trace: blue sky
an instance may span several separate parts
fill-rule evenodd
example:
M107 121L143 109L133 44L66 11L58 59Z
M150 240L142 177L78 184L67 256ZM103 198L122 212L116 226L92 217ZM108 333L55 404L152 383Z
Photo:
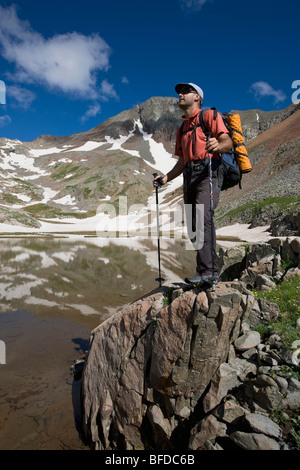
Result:
M96 126L108 118L145 101L153 96L176 96L174 86L180 81L192 81L204 89L204 106L215 106L222 111L254 109L271 110L284 108L292 104L293 83L300 82L299 57L299 28L300 6L299 0L253 0L249 1L231 0L129 0L104 1L100 0L53 0L49 1L31 0L0 0L0 124L0 136L29 142L43 134L59 136L83 132Z

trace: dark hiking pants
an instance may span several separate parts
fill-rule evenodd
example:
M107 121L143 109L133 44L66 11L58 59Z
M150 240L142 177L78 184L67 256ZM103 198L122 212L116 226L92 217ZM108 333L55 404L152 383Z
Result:
M197 252L196 259L196 271L201 275L207 275L218 274L218 268L215 261L213 270L212 261L212 250L216 251L216 242L215 229L213 233L214 237L214 242L212 246L211 229L212 231L210 201L210 183L209 179L208 162L203 168L192 165L188 165L184 171L184 201L185 205L190 205L189 207L192 211L192 221L190 216L187 216L187 224L192 223L192 227L188 228L195 234L197 239L195 243L195 238L191 238ZM213 202L214 211L218 205L220 192L218 181L218 169L219 162L213 158L212 163ZM197 217L200 213L196 210L197 204L200 211L203 223L200 223L198 229L202 230L200 238L201 243L198 246L199 236L197 232Z

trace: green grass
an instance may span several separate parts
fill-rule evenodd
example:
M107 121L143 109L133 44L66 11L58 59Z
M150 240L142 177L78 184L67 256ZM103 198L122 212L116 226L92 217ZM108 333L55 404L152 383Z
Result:
M37 200L42 199L42 197L43 191L38 187L34 184L23 180L19 178L13 178L13 181L17 182L17 187L20 189L18 190L21 194L21 192L28 194L32 199Z
M262 335L275 333L279 335L285 347L291 350L294 341L300 340L300 331L296 324L298 318L300 318L300 276L297 275L280 283L273 289L267 292L258 291L254 291L255 298L262 298L278 304L280 311L280 317L275 321L270 323L266 326L261 324L257 329ZM300 450L300 419L297 411L286 409L273 410L270 417L280 425L289 441L296 449ZM294 377L299 381L299 368L295 366L282 365L280 369L280 373L286 373L289 377ZM274 370L273 374L278 374L278 370Z
M12 204L23 204L23 201L21 200L15 195L5 193L5 194L2 195L3 200L7 203Z
M63 179L67 177L67 175L73 175L68 177L68 181L79 177L83 175L88 171L89 171L89 168L81 167L79 165L73 166L72 162L65 165L59 165L58 167L54 168L54 170L58 170L52 173L51 178L56 179Z
M262 208L275 204L278 209L278 213L284 211L288 206L295 205L295 207L299 207L300 197L284 196L280 197L271 197L267 198L262 201L251 201L243 205L229 211L219 216L218 221L226 217L234 218L240 215L240 213L244 212L250 209L252 212L252 217L258 214Z
M96 174L92 176L91 176L85 180L84 179L83 184L89 184L96 181L101 180L103 179L103 175L98 173Z
M24 208L22 210L36 217L43 218L67 217L72 217L76 218L81 219L94 216L97 212L94 210L90 210L84 213L66 212L61 211L61 209L52 207L42 203L38 203Z
M87 199L92 191L90 188L84 188L83 192L84 198L85 199Z
M300 447L300 418L298 415L297 411L293 410L289 410L275 409L270 416L271 419L278 423L279 426L283 429L284 433L288 438L289 442L291 442L299 451Z
M163 301L163 305L166 306L171 304L172 300L172 296L173 292L175 289L176 288L168 288L167 292L164 293Z
M275 333L280 336L285 346L290 349L294 341L300 340L300 331L296 325L297 320L300 316L300 276L297 275L288 280L284 280L283 282L278 284L275 288L267 292L259 291L254 291L255 298L262 298L278 304L280 311L280 318L265 327L261 326L260 328L262 333Z
M37 203L23 208L24 211L29 213L35 216L52 217L57 216L60 211L60 210L55 209L45 204L41 203Z

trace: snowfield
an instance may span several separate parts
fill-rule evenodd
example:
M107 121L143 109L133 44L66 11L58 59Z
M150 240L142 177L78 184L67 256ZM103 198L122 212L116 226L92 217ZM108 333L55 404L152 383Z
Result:
M15 193L10 190L13 185L13 178L18 178L20 169L22 173L22 180L29 181L50 175L50 173L38 167L38 160L41 156L63 153L62 158L51 162L48 166L54 165L58 162L69 163L73 160L65 155L69 152L86 152L95 150L105 144L112 145L107 151L120 150L139 158L143 158L138 150L131 150L124 148L124 144L133 137L137 129L145 142L149 143L149 149L154 163L146 162L156 172L163 175L171 169L176 162L176 157L166 151L162 143L155 142L152 135L145 132L140 120L135 120L132 129L127 136L120 135L117 139L105 135L105 142L88 141L78 147L66 145L61 148L55 147L44 149L28 149L28 155L21 153L16 153L16 147L23 145L19 140L8 141L0 148L0 167L3 183L0 191L6 188L12 194L25 204L8 204L8 208L19 209L33 203L27 194ZM108 233L115 235L121 232L134 234L143 236L147 234L154 238L157 230L155 189L145 205L138 211L130 211L118 217L114 216L114 209L108 214L106 210L109 206L110 194L106 195L99 207L98 213L93 217L82 219L74 218L40 220L40 228L34 230L34 234L48 234L64 233L73 236L80 232L86 232L96 233L100 237ZM266 231L267 227L260 227L250 230L247 225L235 225L219 229L216 235L224 237L237 237L244 241L266 241L270 235ZM182 187L182 177L180 176L159 190L159 205L161 230L168 230L170 205L165 203L166 197L176 189ZM60 192L49 187L41 186L44 196L41 203L46 204L52 201L66 206L66 212L70 206L76 210L76 199L69 194L57 199L56 195ZM33 234L33 228L0 223L0 233L7 233L22 232L26 234ZM176 203L181 199L181 194L177 200L173 199L172 208L176 207ZM73 174L68 174L65 179L70 178ZM120 186L125 181L119 181Z

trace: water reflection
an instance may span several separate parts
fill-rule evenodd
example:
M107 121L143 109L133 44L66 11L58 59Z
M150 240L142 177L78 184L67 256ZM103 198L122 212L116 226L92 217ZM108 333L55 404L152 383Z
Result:
M119 307L138 298L147 292L157 287L157 248L155 240L116 239L112 240L89 237L71 238L4 238L0 240L0 259L1 263L0 286L0 311L27 309L35 315L42 317L52 316L77 321L91 327L96 326L115 311ZM194 272L194 252L186 249L185 241L173 240L161 240L161 252L162 274L166 281L176 282L182 280L187 273Z
M0 366L0 449L27 450L86 449L80 438L80 386L70 375L70 365L88 348L90 331L119 308L158 287L155 280L158 274L157 247L155 240L116 239L112 241L98 238L73 237L69 238L1 238L0 243L1 270L0 279L0 339L5 342L7 349L7 363ZM187 251L183 240L161 240L162 275L168 281L180 283L187 273L193 272L195 256L193 251Z

